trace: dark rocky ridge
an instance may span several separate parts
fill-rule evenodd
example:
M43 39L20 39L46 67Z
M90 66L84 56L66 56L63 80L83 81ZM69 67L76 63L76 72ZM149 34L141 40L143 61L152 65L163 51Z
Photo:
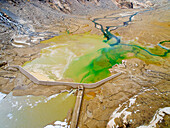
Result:
M143 0L1 0L0 3L0 12L6 15L10 19L12 19L30 29L30 31L37 31L39 32L46 31L52 28L56 28L54 33L56 33L56 31L61 32L65 31L69 28L71 28L78 29L74 27L77 26L79 27L79 24L85 24L80 22L81 19L85 20L89 22L89 18L92 16L96 16L100 14L104 14L104 13L109 11L120 10L120 8L143 8L154 7L159 5L166 4L167 0L160 0L162 1L154 0L147 1ZM0 42L6 42L10 40L13 32L10 28L5 25L0 24L1 28L2 27L0 40L2 41ZM7 38L1 38L5 36Z

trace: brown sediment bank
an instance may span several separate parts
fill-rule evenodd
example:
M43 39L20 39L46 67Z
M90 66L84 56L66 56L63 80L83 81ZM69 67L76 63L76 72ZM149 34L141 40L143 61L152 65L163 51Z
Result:
M169 90L170 92L169 83L169 57L164 57L160 59L161 63L159 64L151 64L136 58L126 59L122 65L115 65L110 71L114 72L123 71L122 75L94 89L85 89L85 93L80 114L79 125L80 128L95 128L100 127L100 128L116 126L123 127L138 127L144 125L148 126L157 110L161 108L169 107ZM106 12L102 11L104 9L98 9L98 12L102 12L99 16L96 10L90 11L91 8L85 12L84 16L80 16L83 12L81 8L77 8L79 17L76 13L76 10L73 10L73 14L61 14L49 6L46 6L47 3L38 5L38 1L31 3L21 3L21 5L14 6L6 3L2 3L4 9L9 10L17 15L22 19L17 21L31 28L30 31L41 32L37 35L21 36L17 36L17 30L8 29L4 26L2 27L6 32L1 33L0 39L2 43L0 44L1 52L1 57L0 64L1 62L0 77L0 91L8 94L12 91L14 95L33 95L37 96L41 95L48 96L59 93L63 90L70 90L72 87L64 86L44 86L35 84L14 68L6 68L11 65L23 65L25 62L30 61L40 56L39 54L41 49L50 45L40 43L40 40L44 40L66 31L72 34L81 33L89 31L93 34L102 35L101 31L95 28L93 23L91 21L95 18L104 18L98 21L105 26L114 26L121 24L127 20L126 17L113 21L106 18L118 15L127 15L134 11L139 11L131 9L112 11L108 10L110 6L106 10ZM121 37L123 41L135 41L139 44L145 47L155 47L160 41L169 40L169 15L167 7L165 4L157 6L159 3L155 1L149 1L154 4L147 4L147 8L149 6L155 7L155 10L142 14L136 15L128 26L113 30L110 32ZM169 115L167 112L161 121L156 124L157 127L166 127L170 126L169 121ZM121 115L115 118L111 115L114 111L116 115ZM30 43L30 45L18 42L20 41ZM98 5L92 2L88 6L92 4ZM29 9L33 9L31 13L30 13ZM81 1L81 5L84 6L83 2ZM100 6L102 5L102 1L100 1ZM109 120L113 122L108 124ZM89 16L87 12L91 12ZM24 47L16 47L20 45ZM129 57L134 55L129 54ZM161 1L162 3L167 1ZM70 5L72 8L74 5ZM166 44L168 48L168 43Z

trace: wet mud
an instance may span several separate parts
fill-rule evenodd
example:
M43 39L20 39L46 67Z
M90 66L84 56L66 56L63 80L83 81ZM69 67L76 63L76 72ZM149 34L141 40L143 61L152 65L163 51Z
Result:
M167 1L161 1L159 4L154 1L136 4L133 2L134 9L128 9L122 1L116 1L115 6L126 9L111 11L106 10L99 15L97 11L85 16L76 16L76 10L74 15L58 14L58 18L55 17L54 11L51 10L51 6L42 5L38 5L37 11L33 10L37 16L36 12L40 13L39 17L41 21L36 18L29 21L27 18L33 16L27 11L31 8L33 8L32 3L27 3L28 7L23 8L24 4L19 7L15 6L9 10L16 14L17 9L22 7L25 11L22 15L23 10L18 11L19 17L18 19L13 15L6 11L1 9L2 14L7 14L17 19L16 21L11 20L10 24L0 23L2 29L0 38L1 42L0 46L1 50L0 57L0 93L2 91L0 104L3 109L5 105L10 103L7 99L13 94L12 98L16 97L26 97L30 95L35 98L42 97L46 97L45 99L56 94L64 95L66 90L73 94L70 86L45 86L34 84L25 76L16 69L8 66L13 65L26 65L28 69L33 71L38 70L39 77L45 79L62 80L60 76L65 76L64 81L74 81L91 83L97 81L117 72L122 72L122 75L113 79L94 89L85 89L78 125L81 128L95 128L128 127L132 128L137 127L141 128L146 127L169 127L169 110L170 100L169 93L170 89L169 76L170 65L169 52L170 35L169 31L169 10ZM49 115L50 121L40 124L43 127L54 127L52 126L68 127L67 123L69 122L72 111L71 107L74 105L75 97L72 99L67 99L71 106L67 110L64 110L65 115L60 119ZM50 67L47 62L43 69L39 65L42 61L43 65L49 57L50 52L52 56L51 60L60 59L61 64L59 63L56 65L60 65L58 78L51 72L47 72L55 68ZM8 110L6 114L7 120L13 120L13 117ZM27 27L20 29L16 27L21 24ZM9 8L7 4L2 4L7 11ZM44 18L49 14L53 16L49 18ZM56 62L51 61L50 65L55 65ZM35 64L35 66L27 66L30 64ZM53 50L58 52L53 55ZM74 53L70 59L70 53ZM37 69L38 65L41 69L41 71ZM65 57L56 56L60 54ZM64 118L68 119L66 124ZM96 7L98 3L94 2ZM25 18L25 22L21 21ZM29 30L25 30L28 26ZM58 119L62 122L57 122ZM63 67L65 64L67 68ZM64 10L69 12L68 9ZM83 42L89 42L84 44ZM45 57L44 61L42 57Z

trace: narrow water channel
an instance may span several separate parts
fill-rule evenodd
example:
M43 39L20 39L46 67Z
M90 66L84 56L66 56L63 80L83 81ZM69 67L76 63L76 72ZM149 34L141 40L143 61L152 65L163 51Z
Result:
M159 64L164 63L164 60L160 57L167 57L170 50L162 45L165 43L169 43L170 41L168 40L160 42L158 45L151 48L138 45L136 41L123 41L120 36L117 36L111 33L112 29L115 29L128 26L129 24L136 15L150 11L153 9L142 11L125 13L115 17L114 14L100 18L96 18L92 20L96 28L100 30L103 34L105 38L101 38L101 36L86 34L73 35L71 34L58 36L48 40L40 42L43 43L50 43L52 46L42 49L41 53L41 57L36 59L31 62L27 62L23 67L39 79L44 79L52 81L56 81L57 80L73 82L89 83L93 83L105 78L111 75L109 69L116 64L120 64L125 59L137 58L142 60L148 63ZM121 18L125 18L125 20L114 26L105 26L99 22L102 20L109 20L113 21Z
M121 14L118 18L113 15L106 16L103 18L96 18L92 20L96 28L100 29L104 36L94 35L89 34L91 33L77 34L76 35L70 34L63 34L41 42L50 44L50 46L45 48L41 50L40 57L33 60L34 61L26 62L23 66L24 68L40 80L55 81L59 81L89 83L93 83L105 78L111 75L109 69L113 67L114 65L122 63L122 60L126 59L137 58L144 61L149 64L154 64L158 65L163 63L166 61L162 57L169 57L170 49L163 45L170 42L169 40L161 41L158 45L151 48L149 47L140 46L136 41L127 41L121 40L121 37L116 35L111 32L119 28L128 26L134 16L138 15L141 12L133 12L124 16ZM56 121L63 121L67 115L69 111L74 108L75 101L76 97L66 92L59 94L53 95L49 97L41 96L13 96L12 92L4 98L0 103L0 125L4 128L10 128L8 127L18 128L22 127L27 128L31 127L36 128L44 127L48 124L52 123ZM119 25L109 26L105 26L99 23L101 19L117 20L120 18L129 18Z

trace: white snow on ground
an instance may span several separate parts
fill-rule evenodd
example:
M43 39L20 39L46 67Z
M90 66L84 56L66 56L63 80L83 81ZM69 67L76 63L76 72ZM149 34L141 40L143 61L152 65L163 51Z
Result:
M129 115L131 115L131 112L127 111L128 107L129 108L135 103L137 96L144 92L153 90L151 89L143 88L143 92L139 93L139 94L134 96L127 101L120 105L119 106L112 114L110 118L112 119L108 122L107 127L108 128L118 128L119 126L115 123L115 119L118 118L123 115L123 121L125 124L128 116ZM149 124L148 126L140 126L137 128L156 128L156 124L160 121L163 120L164 115L165 117L165 112L166 114L170 114L170 107L164 107L166 108L161 108L158 110L156 112L152 120ZM126 107L122 110L121 109L122 107ZM139 111L141 110L136 110L135 113ZM140 104L136 105L139 106L139 105Z
M147 125L140 126L136 128L156 128L156 124L160 121L162 121L164 116L165 116L165 113L169 115L170 115L170 107L166 107L164 108L159 108L156 112L152 120L149 124L150 125L145 126Z
M135 103L137 95L134 96L127 101L125 102L121 105L113 112L111 116L111 120L108 122L107 127L110 128L116 128L120 126L116 125L115 120L114 122L115 119L121 117L119 116L124 115L123 120L125 124L126 122L127 117L129 114L130 116L132 112L127 111L128 107L129 108ZM119 111L124 104L125 106L125 108L123 110L119 112ZM128 101L129 103L127 106Z
M7 94L3 94L5 93L0 92L0 103L2 100L6 95Z
M48 125L43 128L70 128L70 126L66 123L68 122L57 121L53 124L55 125Z

